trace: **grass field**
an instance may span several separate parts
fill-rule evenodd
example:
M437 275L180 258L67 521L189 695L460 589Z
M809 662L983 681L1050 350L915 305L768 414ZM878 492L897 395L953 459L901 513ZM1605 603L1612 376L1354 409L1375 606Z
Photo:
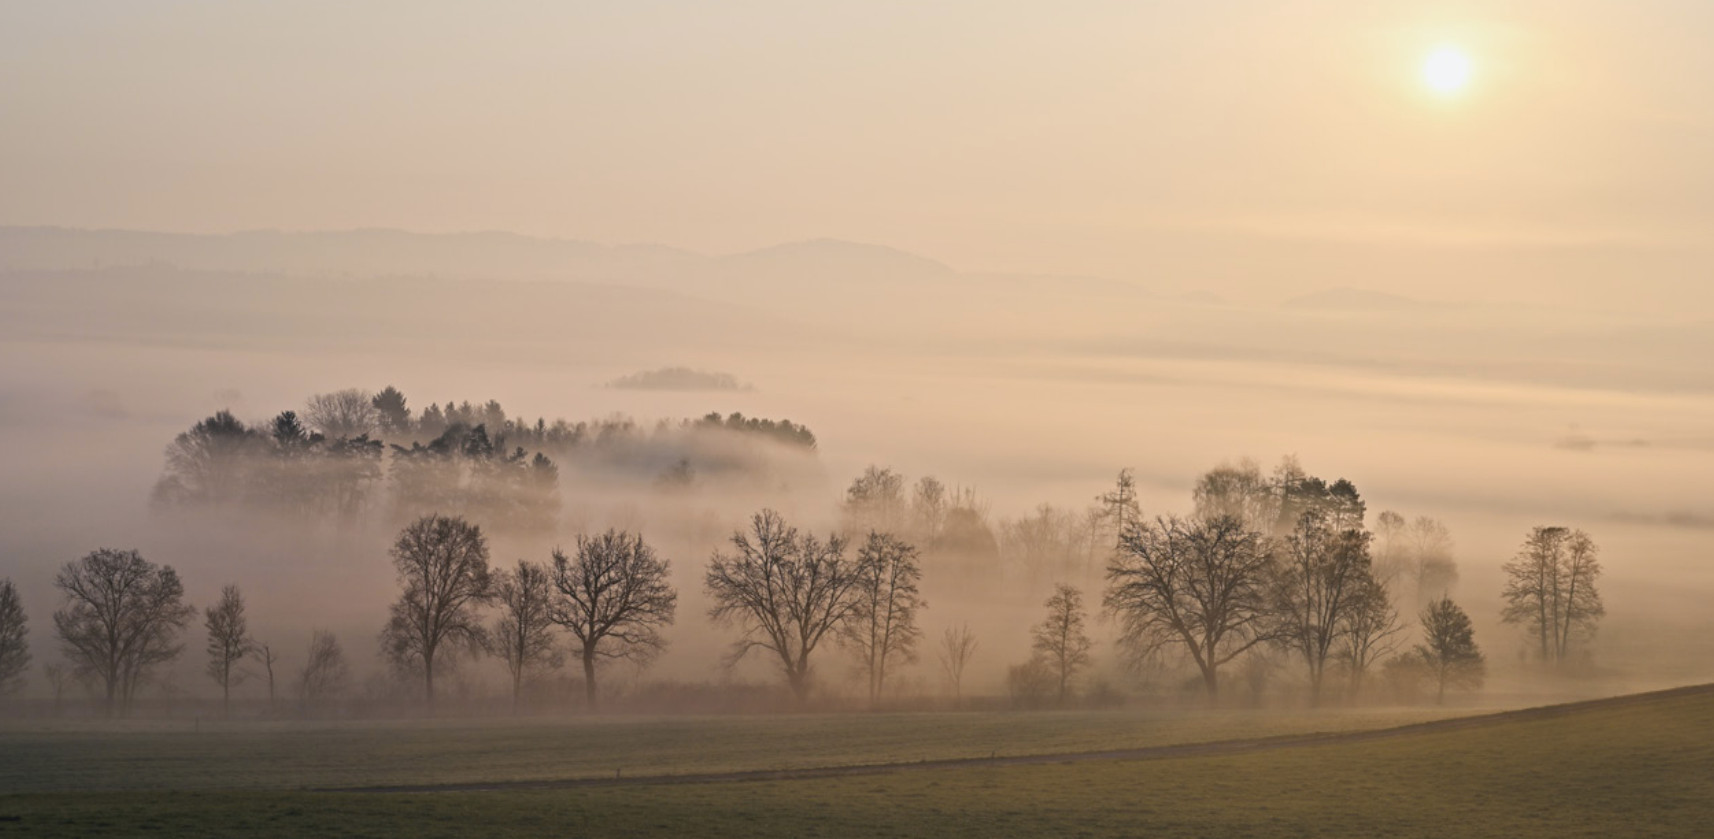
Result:
M399 794L269 791L9 795L0 798L1 836L69 837L76 836L762 836L1155 836L1226 837L1391 836L1574 837L1714 835L1714 693L1701 691L1581 708L1562 714L1506 718L1447 730L1418 730L1366 741L1341 741L1219 756L912 771L810 780L584 788L536 791Z
M233 724L81 723L58 726L0 728L0 794L35 791L272 789L459 783L718 772L1104 750L1182 743L1380 728L1447 716L1454 712L1427 709L1286 711L1113 711L1107 712L842 714L582 719L525 722L495 721Z

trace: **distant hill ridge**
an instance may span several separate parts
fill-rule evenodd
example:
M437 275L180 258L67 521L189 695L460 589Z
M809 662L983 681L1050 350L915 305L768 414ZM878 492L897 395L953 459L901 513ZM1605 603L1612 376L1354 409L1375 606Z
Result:
M963 273L938 261L891 247L829 238L803 240L727 255L709 255L658 244L603 245L572 239L545 238L500 232L427 234L388 229L288 232L265 230L215 234L194 234L42 227L0 226L0 271L82 270L128 266L168 265L182 269L328 278L419 277L587 282L692 290L711 284L749 286L756 290L797 288L801 283L930 287L966 285L982 289L1138 296L1143 290L1132 283L1085 277Z
M1346 287L1340 287L1298 297L1285 301L1281 306L1288 309L1359 312L1431 312L1448 311L1461 308L1456 304L1418 299L1392 293Z

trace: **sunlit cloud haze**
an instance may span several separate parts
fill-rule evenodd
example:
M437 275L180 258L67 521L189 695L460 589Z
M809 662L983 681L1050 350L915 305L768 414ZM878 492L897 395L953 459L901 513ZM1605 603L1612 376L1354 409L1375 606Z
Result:
M1533 525L1581 526L1601 540L1609 587L1604 662L1650 684L1706 671L1714 570L1714 75L1714 4L1689 0L1454 2L669 2L6 3L0 6L0 517L0 576L16 579L46 659L58 566L100 546L133 546L180 569L199 607L230 581L250 587L258 626L291 638L333 626L365 669L394 584L385 527L307 537L282 524L184 526L149 509L172 437L221 408L258 423L318 392L397 385L413 405L498 399L513 416L674 422L716 411L806 423L820 447L787 493L767 484L666 505L649 487L656 470L608 493L570 479L554 539L507 543L494 560L541 559L583 527L654 527L686 600L659 673L711 680L732 633L708 628L700 586L708 554L762 503L831 528L846 484L871 463L977 490L996 518L1025 516L1043 501L1080 512L1132 466L1148 513L1188 512L1195 477L1224 461L1297 455L1312 474L1355 481L1370 508L1441 518L1456 536L1463 597L1497 660L1514 656L1522 641L1498 620L1500 567ZM1046 594L1027 577L984 602L929 572L929 631L969 618L991 638L982 689L995 691ZM676 364L730 373L753 390L652 392L602 387L620 377ZM1452 96L1424 84L1424 60L1448 43L1470 57L1469 78ZM336 595L311 596L297 566L337 581Z
M427 232L498 230L609 243L655 242L720 254L820 236L877 242L928 255L965 270L1092 273L1156 285L1282 296L1326 285L1432 289L1438 297L1553 298L1584 304L1678 307L1707 252L1714 168L1707 155L1714 60L1703 48L1714 11L1689 0L1443 3L1318 0L1302 3L938 3L292 3L252 9L219 3L32 3L0 9L1 223L208 232L392 227ZM1465 94L1444 102L1422 86L1420 63L1445 42L1474 56L1475 78Z

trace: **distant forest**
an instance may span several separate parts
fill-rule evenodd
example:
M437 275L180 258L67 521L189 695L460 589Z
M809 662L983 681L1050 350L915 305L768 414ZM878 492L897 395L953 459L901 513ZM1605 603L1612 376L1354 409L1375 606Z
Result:
M681 367L664 367L658 369L640 372L621 377L608 383L607 387L615 389L646 390L695 390L730 391L753 390L751 386L741 382L732 374Z
M816 663L839 649L855 662L873 708L898 689L897 669L932 653L956 699L978 639L955 613L938 640L922 632L924 577L952 582L973 604L1047 595L1022 662L1009 650L1003 689L1019 707L1116 702L1112 685L1091 677L1095 661L1088 624L1097 610L1117 626L1113 663L1191 685L1210 700L1234 690L1258 703L1277 671L1292 671L1308 702L1404 700L1482 686L1487 667L1468 615L1451 597L1459 577L1451 531L1437 519L1386 511L1373 518L1352 481L1315 477L1289 456L1268 473L1249 459L1220 465L1197 478L1187 515L1144 516L1130 470L1079 509L1042 504L1026 516L994 518L975 491L870 465L847 485L833 526L818 536L765 507L707 557L703 584L709 624L735 635L728 664L754 652L776 666L799 706L817 691ZM794 422L717 414L644 426L625 418L580 423L513 418L496 402L432 404L414 413L402 392L389 386L377 393L351 389L311 396L303 408L251 425L222 410L175 436L153 496L160 509L249 505L317 520L369 520L400 531L391 551L401 590L380 641L400 686L416 680L432 709L436 675L467 654L500 657L510 670L512 704L575 684L590 709L598 703L597 664L619 658L645 668L667 644L679 597L665 561L641 532L577 533L572 551L552 550L552 563L519 560L515 568L490 566L490 535L549 544L559 535L564 463L621 465L658 493L692 489L710 464L728 479L768 473L768 451L814 455L815 436ZM53 616L62 650L109 714L124 714L152 668L179 657L179 634L194 616L177 573L130 550L102 549L64 567L55 582L67 605ZM1598 590L1599 546L1580 530L1537 526L1507 565L1502 621L1523 627L1538 662L1560 668L1584 668L1604 608ZM264 665L272 707L276 649L248 635L242 593L235 583L205 613L213 677L225 703L246 659ZM324 713L347 688L345 656L333 634L318 630L297 682L303 713ZM0 598L0 692L22 683L27 622L9 579ZM116 602L129 610L143 645L115 649L105 629ZM581 679L552 677L570 652L581 664ZM62 670L47 673L59 696Z
M625 416L581 422L510 417L498 401L434 404L414 413L403 393L390 386L374 394L354 388L310 397L303 412L284 410L265 422L249 424L224 409L179 434L166 449L164 470L153 490L153 503L164 508L250 503L306 515L350 520L379 507L404 516L439 508L465 510L502 532L551 533L560 511L561 465L574 462L607 473L618 472L668 487L686 485L704 476L759 479L769 474L769 453L752 442L812 455L817 445L809 428L791 421L747 417L736 413L643 425Z

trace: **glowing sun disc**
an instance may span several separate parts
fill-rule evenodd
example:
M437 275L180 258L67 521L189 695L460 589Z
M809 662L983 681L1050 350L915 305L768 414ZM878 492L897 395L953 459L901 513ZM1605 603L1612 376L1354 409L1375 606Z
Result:
M1468 54L1455 47L1440 47L1429 54L1422 65L1422 78L1430 89L1441 95L1450 95L1460 92L1469 85L1473 72L1473 66Z

